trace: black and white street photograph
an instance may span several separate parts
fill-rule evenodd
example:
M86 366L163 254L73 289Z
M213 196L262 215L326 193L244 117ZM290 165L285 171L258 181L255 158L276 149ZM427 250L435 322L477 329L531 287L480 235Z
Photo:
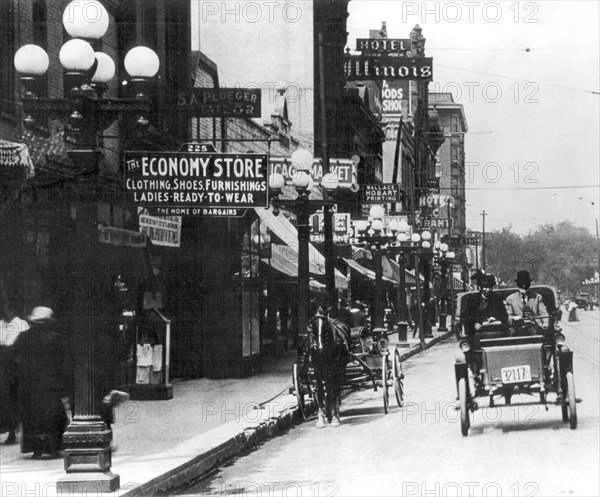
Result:
M0 497L598 497L600 483L600 0L0 0Z

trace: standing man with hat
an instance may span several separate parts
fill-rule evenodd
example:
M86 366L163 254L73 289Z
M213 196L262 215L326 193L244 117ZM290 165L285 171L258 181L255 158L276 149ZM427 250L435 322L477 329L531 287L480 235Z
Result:
M516 283L519 290L508 296L506 300L509 317L509 324L514 331L525 326L528 320L530 323L526 334L533 334L540 329L546 329L548 326L548 318L541 318L533 319L537 316L547 316L548 313L540 295L530 289L532 279L529 272L525 270L521 270L517 272Z

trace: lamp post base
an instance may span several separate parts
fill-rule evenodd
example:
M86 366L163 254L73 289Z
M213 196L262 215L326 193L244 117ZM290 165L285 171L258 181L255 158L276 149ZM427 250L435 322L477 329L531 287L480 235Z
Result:
M407 338L408 322L404 321L399 321L396 326L398 327L398 340L402 342L406 342Z
M91 493L96 494L106 492L113 492L120 488L120 477L107 470L106 472L92 472L68 473L57 481L57 490L59 495L89 494Z
M439 316L439 320L438 331L443 332L444 332L448 331L446 325L447 319L447 315L445 314L440 314Z

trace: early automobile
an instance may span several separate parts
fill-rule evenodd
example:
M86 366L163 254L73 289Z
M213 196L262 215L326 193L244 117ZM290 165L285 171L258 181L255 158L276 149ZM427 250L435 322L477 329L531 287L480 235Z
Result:
M565 343L565 338L557 322L559 318L556 290L549 286L533 286L532 290L541 295L549 314L542 316L529 316L521 321L520 325L510 328L506 325L485 327L470 336L462 332L459 341L460 352L455 363L455 373L460 413L462 436L468 436L472 414L479 406L479 402L487 401L488 407L498 408L511 405L514 396L525 395L528 402L519 400L518 405L541 404L548 406L553 404L561 406L563 423L569 422L571 430L577 428L577 415L572 352ZM479 292L469 292L458 295L456 320L460 320L461 309L466 309L473 299L479 299ZM503 288L492 291L504 301L517 288ZM543 319L547 327L534 324ZM531 396L536 400L531 402Z

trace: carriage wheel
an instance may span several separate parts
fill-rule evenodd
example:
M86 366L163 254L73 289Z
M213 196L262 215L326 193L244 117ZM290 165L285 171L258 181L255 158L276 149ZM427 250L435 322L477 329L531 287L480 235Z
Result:
M567 372L566 377L567 386L567 390L566 394L568 401L568 411L570 427L573 430L577 428L577 422L576 401L574 379L572 372Z
M307 413L306 402L305 397L307 394L303 389L302 383L299 374L300 374L299 367L297 363L293 364L293 384L298 407L298 409L303 419L307 419Z
M402 364L400 358L400 354L397 348L394 352L393 373L393 384L398 407L402 408L403 402L403 383L404 375L402 369Z
M381 370L382 388L384 409L384 413L388 415L389 407L389 401L388 380L391 373L389 363L390 363L388 354L384 354L382 357L382 366Z
M458 392L459 396L461 428L462 435L466 437L468 433L470 425L469 417L468 404L468 396L467 381L464 377L459 379L458 384Z

